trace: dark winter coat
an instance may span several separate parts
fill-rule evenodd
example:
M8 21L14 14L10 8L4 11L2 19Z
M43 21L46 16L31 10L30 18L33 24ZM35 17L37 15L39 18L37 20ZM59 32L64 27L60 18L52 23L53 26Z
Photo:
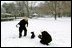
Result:
M21 28L25 27L26 23L28 27L28 20L22 19L24 20L22 20L17 24L19 24Z

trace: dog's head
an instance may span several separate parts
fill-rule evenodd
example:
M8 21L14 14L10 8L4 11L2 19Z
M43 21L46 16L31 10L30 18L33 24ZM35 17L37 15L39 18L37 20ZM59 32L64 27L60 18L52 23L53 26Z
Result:
M34 32L31 32L31 34L34 34Z

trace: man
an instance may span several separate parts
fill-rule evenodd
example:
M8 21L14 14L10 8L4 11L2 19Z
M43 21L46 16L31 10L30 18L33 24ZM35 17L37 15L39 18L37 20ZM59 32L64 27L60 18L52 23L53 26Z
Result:
M40 42L41 43L45 45L49 45L47 44L50 43L52 41L52 37L51 36L47 31L43 31L42 34L42 35L37 36L41 39Z
M27 30L25 26L27 23L27 28L28 26L28 19L26 18L22 19L16 26L17 28L17 25L20 25L19 30L19 38L23 37L22 36L22 32L24 29L24 36L28 35L27 34Z

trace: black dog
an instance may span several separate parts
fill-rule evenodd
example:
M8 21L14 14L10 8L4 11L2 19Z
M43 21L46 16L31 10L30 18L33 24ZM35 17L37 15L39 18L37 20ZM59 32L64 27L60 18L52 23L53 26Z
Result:
M49 44L52 40L51 36L50 35L47 31L43 31L42 33L43 34L38 36L41 40L40 39L40 43L47 45L48 45L48 42Z
M35 36L34 32L31 32L32 36L31 34L31 38L32 40Z

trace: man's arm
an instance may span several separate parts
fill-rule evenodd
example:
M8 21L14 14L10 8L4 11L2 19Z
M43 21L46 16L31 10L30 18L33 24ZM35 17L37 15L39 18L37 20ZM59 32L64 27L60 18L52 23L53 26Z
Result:
M28 26L28 20L27 22L27 28Z

